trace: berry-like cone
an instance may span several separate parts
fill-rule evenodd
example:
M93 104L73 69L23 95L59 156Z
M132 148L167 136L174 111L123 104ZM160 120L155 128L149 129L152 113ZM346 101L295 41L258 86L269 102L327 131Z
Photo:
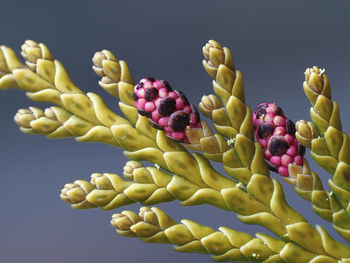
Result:
M303 156L305 152L305 148L298 141L295 136L296 129L295 128L295 124L285 116L281 108L273 103L260 103L253 114L253 122L255 130L255 135L257 140L264 150L264 156L271 170L277 172L283 176L289 176L288 165L293 163L302 166L303 164Z
M150 77L141 80L134 88L133 97L137 108L140 115L148 117L152 126L157 129L164 130L167 136L175 140L186 143L190 143L189 139L186 133L186 129L190 129L201 128L200 118L199 113L194 105L190 104L184 94L178 90L173 90L166 80L160 80Z

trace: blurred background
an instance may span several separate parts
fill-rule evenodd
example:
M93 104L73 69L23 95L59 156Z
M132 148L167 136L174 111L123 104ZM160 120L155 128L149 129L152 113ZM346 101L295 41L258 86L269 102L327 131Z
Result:
M340 103L344 129L349 132L350 94L349 84L350 30L349 1L269 1L199 0L97 1L26 1L2 0L0 20L1 27L0 44L10 46L19 54L21 44L27 39L45 43L51 50L54 56L65 65L73 80L82 90L100 93L111 108L117 111L117 101L102 90L97 84L98 78L91 69L93 52L108 48L120 59L127 61L136 81L145 76L167 79L175 89L181 89L193 103L198 104L202 95L212 93L211 80L202 67L202 46L210 39L214 39L230 49L234 57L237 69L243 72L247 102L253 109L261 102L274 102L283 107L285 113L291 120L308 119L309 104L302 90L305 69L314 65L325 68L333 89L333 97ZM140 240L121 237L115 233L109 222L112 214L123 209L115 211L89 210L74 210L58 196L64 184L79 179L89 180L92 172L112 172L120 174L127 159L122 155L122 150L101 144L77 143L72 139L49 140L41 136L30 136L21 133L12 118L18 109L33 106L44 108L48 106L28 100L22 91L8 90L0 93L0 162L1 166L0 217L0 261L8 263L60 262L117 262L130 263L139 261L148 262L213 262L209 255L175 253L169 245L144 244ZM176 201L158 206L175 219L187 218L212 227L227 226L254 234L265 230L256 226L247 226L239 222L235 215L209 206L193 207L181 207ZM315 215L310 205L295 194L291 186L283 183L289 203L309 219L311 224L322 224L339 240L343 240L333 230L331 225ZM312 163L312 167L326 182L329 175ZM126 208L137 212L140 205L136 204ZM279 178L275 173L270 176Z

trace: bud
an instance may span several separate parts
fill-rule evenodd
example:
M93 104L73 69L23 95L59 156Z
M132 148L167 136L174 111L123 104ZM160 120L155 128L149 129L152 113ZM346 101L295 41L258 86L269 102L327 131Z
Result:
M20 109L17 113L14 118L15 122L19 125L23 132L39 134L48 134L56 130L62 124L58 120L57 116L55 111L51 108L46 109L44 113L41 109L33 107L28 108L30 109Z
M188 145L194 146L197 145L200 147L199 142L200 144L200 139L204 137L203 128L191 128L187 127L185 132L189 142ZM199 150L200 148L199 147L198 149Z
M212 40L210 40L202 49L204 57L205 58L202 63L205 69L209 75L215 79L218 72L218 68L223 65L224 65L230 70L235 72L235 68L233 59L229 49L225 48L222 48L216 41Z
M114 189L112 184L108 178L103 174L99 173L94 173L91 175L91 179L90 183L96 187L96 188L106 190L112 190Z
M14 120L17 124L18 125L23 128L30 129L31 127L30 122L44 116L44 114L42 110L34 107L30 107L29 109L19 109L14 118Z
M36 64L37 59L41 58L42 52L41 54L41 50L38 44L34 41L30 40L26 40L22 46L21 47L22 51L21 52L22 56L29 62Z
M288 168L289 170L289 178L296 179L298 175L298 174L302 174L303 172L303 167L299 165L295 164L289 164ZM305 163L305 158L304 161ZM294 185L296 185L295 183Z
M93 64L93 69L96 73L98 75L101 77L105 76L104 71L103 73L103 68L102 64L103 60L106 60L107 58L107 56L102 52L96 52L94 55L92 60L94 65Z
M308 124L305 120L301 120L296 123L296 129L300 136L304 137L305 138L312 139L312 133L311 129Z
M159 223L157 215L149 208L147 207L141 207L139 211L139 215L141 219L142 220L147 223L154 225L159 226Z
M318 132L316 127L315 126L312 122L306 122L305 120L301 120L296 123L296 137L298 140L300 142L306 147L310 148L312 139L317 137L318 136Z
M216 68L220 66L220 64L224 64L225 60L225 54L222 47L217 42L213 40L209 40L207 44L203 47L202 51L204 56L207 61L208 66L212 67L216 67Z
M67 183L61 191L60 198L65 201L71 204L77 204L81 202L85 201L86 195L88 194L84 190L79 184L75 183L69 183L68 185Z
M117 230L126 231L130 230L130 227L134 224L130 219L130 218L123 214L118 214L120 213L116 214L115 214L112 216L111 225L117 229Z
M304 74L305 74L305 80L308 86L315 92L319 94L321 94L324 87L324 78L323 74L325 70L323 69L319 69L318 67L314 66L312 67L314 68L307 68Z
M125 165L123 169L124 170L123 174L126 179L133 181L134 179L134 177L133 173L135 169L143 167L142 163L135 161L128 161Z
M201 126L203 127L197 128L189 128L189 126L186 130L186 135L188 139L189 143L190 144L186 144L187 147L192 150L201 150L200 140L205 137L208 137L213 136L213 132L211 130L209 126L205 121L201 121Z
M26 128L31 128L30 123L33 120L35 120L35 118L32 113L29 109L19 109L14 118L15 122L21 127Z
M50 119L55 121L59 121L57 117L56 113L51 106L50 108L46 108L45 111L45 116Z
M225 140L221 137L214 136L212 131L207 123L201 120L202 128L195 128L186 130L186 135L189 140L189 144L185 144L187 148L194 151L200 151L210 155L206 155L207 159L211 154L211 158L215 158L212 160L221 161L221 153L228 151L230 148Z
M130 235L134 235L135 236L130 229L131 227L139 222L140 222L140 217L135 213L131 211L123 211L122 213L118 213L113 215L111 221L111 225L117 229L117 231L126 232Z
M121 75L121 71L119 63L117 59L110 51L106 50L102 50L101 52L96 52L94 55L92 60L94 65L93 64L93 69L97 75L98 75L102 78L102 82L106 84L110 84L115 82L119 82L120 80Z
M212 119L212 112L216 109L223 107L223 105L218 97L214 95L211 94L207 96L203 96L200 103L199 102L199 107L202 112L207 118Z
M288 168L289 168L289 178L286 178L285 180L295 186L300 190L309 191L303 195L305 199L311 200L311 196L308 196L313 189L313 187L318 187L317 190L323 190L322 185L321 183L321 188L319 188L317 182L315 185L314 181L314 177L311 171L307 160L305 159L304 158L303 165L304 166L300 166L295 164L290 164Z
M35 71L36 70L37 62L38 59L44 59L51 60L53 59L51 54L47 47L43 44L39 44L36 42L32 40L26 40L22 46L21 45L22 52L21 50L21 55L23 56L26 61L27 66L31 69Z

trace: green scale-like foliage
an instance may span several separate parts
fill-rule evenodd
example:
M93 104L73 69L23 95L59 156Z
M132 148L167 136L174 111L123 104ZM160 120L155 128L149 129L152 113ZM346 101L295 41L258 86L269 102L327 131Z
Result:
M203 67L213 79L213 94L203 97L199 105L200 110L212 123L215 133L205 121L201 121L202 128L185 130L190 143L182 144L167 137L163 131L153 128L146 117L139 115L132 97L135 83L126 62L120 61L108 50L97 52L93 58L93 69L100 78L99 85L118 100L120 108L125 117L120 116L109 109L99 95L92 93L83 93L72 81L62 64L54 58L46 45L27 40L21 48L26 66L19 60L13 50L2 45L0 49L0 89L17 88L25 91L28 97L34 101L47 102L56 105L44 110L38 108L20 109L14 119L24 133L45 135L49 138L75 137L79 141L106 143L124 149L124 155L133 160L126 163L122 177L113 173L93 173L90 182L81 179L65 185L60 196L74 208L83 209L100 207L106 211L138 202L144 205L150 205L179 200L181 205L197 205L206 204L237 213L238 218L244 223L261 225L272 232L275 236L258 233L255 237L223 226L217 231L189 220L184 220L179 224L157 208L141 208L139 216L130 210L114 215L111 222L119 234L130 237L137 237L145 242L174 244L177 251L210 254L218 261L291 262L350 262L350 248L332 238L322 226L310 226L307 220L286 202L282 186L278 181L269 177L269 172L260 144L254 140L251 108L245 104L243 76L236 68L230 51L211 39L203 48ZM311 154L317 163L333 175L333 180L328 181L332 191L325 191L318 175L310 170L307 159L302 166L289 164L289 177L283 179L295 187L295 191L303 198L311 202L313 210L321 217L333 223L334 227L345 239L350 240L349 193L350 150L348 135L342 132L338 104L331 100L328 78L317 68L306 70L305 93L312 103L311 114L312 122L300 121L297 126L297 137L303 145L311 148ZM227 175L222 175L212 167L211 161L221 163ZM143 161L152 163L154 167L144 166Z

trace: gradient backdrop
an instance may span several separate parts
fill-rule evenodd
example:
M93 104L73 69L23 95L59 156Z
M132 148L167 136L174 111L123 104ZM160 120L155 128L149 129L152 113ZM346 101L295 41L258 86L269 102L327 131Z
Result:
M19 55L20 45L28 38L47 44L54 56L62 61L79 87L85 91L97 92L104 97L111 108L117 109L117 102L97 85L98 78L91 69L93 52L106 48L114 52L118 58L127 61L136 80L151 75L161 79L166 79L177 89L182 89L193 103L198 103L202 95L211 93L211 81L201 65L202 57L201 49L208 39L214 39L231 49L237 68L242 71L245 81L247 103L253 107L264 101L273 101L282 106L286 114L293 120L308 119L309 104L302 91L303 74L306 67L317 65L325 68L331 80L334 98L340 102L345 131L349 131L350 122L347 118L350 112L349 96L350 22L349 10L350 1L285 1L184 0L170 1L158 0L136 1L16 1L2 0L0 19L1 29L0 44L11 46ZM25 262L30 263L121 262L125 263L142 262L212 262L211 257L204 255L175 253L169 245L144 244L138 240L118 236L110 225L110 216L117 211L90 210L80 211L74 210L58 196L64 184L79 179L89 179L92 172L110 172L121 173L126 160L121 150L100 144L76 143L73 139L55 140L22 134L13 121L14 114L21 107L36 106L44 108L48 106L29 101L21 91L9 90L0 93L0 162L1 166L0 217L0 262L9 263ZM187 218L216 228L222 225L253 233L264 230L260 227L241 224L234 215L209 206L195 207L180 207L178 202L158 205L176 220ZM289 202L310 220L310 224L324 224L337 239L342 239L332 231L331 225L314 215L309 204L294 193L291 186L283 183ZM328 175L312 164L313 168L327 181ZM136 211L140 206L136 204L126 208Z

